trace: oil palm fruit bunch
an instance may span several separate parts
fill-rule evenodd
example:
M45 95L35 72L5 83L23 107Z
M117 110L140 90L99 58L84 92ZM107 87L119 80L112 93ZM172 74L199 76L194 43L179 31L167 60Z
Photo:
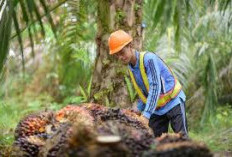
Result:
M94 117L95 121L97 121L101 119L99 118L107 112L107 108L102 105L91 103L85 103L81 105L88 110L89 111L90 111L92 116Z
M46 139L47 139L50 132L49 131L54 123L54 114L51 110L47 112L41 112L33 114L30 115L25 117L24 119L20 121L16 128L15 133L15 139L14 146L16 149L12 152L15 153L19 153L17 156L20 154L23 156L36 156L38 153L40 149L45 143Z
M40 150L45 144L45 140L34 135L30 135L32 136L21 137L16 140L14 144L14 149L12 153L12 156L21 156L32 157L37 156Z
M95 138L89 138L89 140L81 140L81 137L89 135L108 136L120 136L121 140L120 144L116 145L121 149L124 148L128 148L127 154L133 154L133 156L139 156L143 151L148 150L150 145L153 141L153 135L150 130L145 123L141 122L139 116L129 110L114 109L105 107L101 105L88 103L90 104L84 104L80 106L70 106L63 109L61 111L64 112L64 110L69 110L71 109L79 112L75 114L80 114L80 111L84 113L82 116L84 117L88 113L82 111L82 107L90 111L92 116L94 119L94 126L90 125L92 128L86 129L86 125L85 126L86 131L77 131L75 137L70 139L77 139L72 143L76 143L82 141L91 141ZM87 147L83 147L83 146L87 144L81 143L82 147L82 153L79 152L80 149L76 149L77 145L73 146L65 150L70 150L71 154L85 154L85 156L88 151ZM73 123L81 122L79 118L75 121ZM77 130L81 127L80 123L77 128L72 130ZM104 149L112 149L108 145ZM83 135L80 135L80 132L87 132ZM95 140L95 144L94 148L98 147ZM102 149L97 148L98 152ZM82 123L86 124L86 120ZM57 115L62 115L61 112ZM107 150L111 152L114 150ZM97 152L92 150L90 151ZM90 119L92 118L87 118Z
M148 157L152 156L157 157L191 157L195 156L200 157L211 157L213 156L210 151L205 144L196 142L194 142L188 138L185 137L181 134L163 134L161 137L157 138L156 139L155 146L156 147L143 154L144 157Z
M142 117L144 116L140 116L132 110L130 109L121 109L121 111L119 112L121 112L128 117L130 117L130 119L135 119L141 123L142 123L143 126L147 128L146 129L150 130L151 131L152 131L149 127L147 123L147 121L143 121L146 119Z
M149 129L146 124L141 121L139 117L135 114L127 114L125 111L118 108L104 108L104 109L97 112L99 114L95 114L95 119L100 120L102 122L109 121L107 120L111 120L120 121L118 122L123 123L131 126L137 129L140 129L148 131ZM128 112L130 112L129 110Z
M59 129L58 127L52 136L51 136L47 139L45 144L40 149L38 156L45 157L56 157L60 155L61 154L66 151L65 148L66 144L68 144L71 136L72 134L72 124L69 122L62 122L64 123L60 123Z
M95 124L94 126L90 126L86 123L82 121L83 122L78 122L73 125L72 130L73 130L72 135L69 139L68 143L66 143L65 148L65 152L62 153L57 156L70 156L86 157L90 156L93 157L106 156L113 157L122 156L126 156L130 153L129 152L126 146L122 143L121 144L121 139L119 136L111 135L104 135L98 132L97 127L99 125Z
M95 120L95 122L98 121L102 121L100 122L111 120L116 120L121 122L122 123L127 123L128 125L132 125L137 128L140 128L151 131L146 122L143 121L143 118L142 118L132 111L133 110L128 109L110 108L105 107L101 105L92 103L86 103L81 105L81 107L83 107L90 111L91 113L91 114Z
M143 119L130 110L126 109L109 108L96 104L89 103L77 106L71 105L67 106L56 112L42 112L37 114L33 114L28 116L18 123L15 133L15 145L22 152L22 156L32 156L53 157L74 156L83 157L88 156L95 157L104 155L109 157L118 156L176 156L180 157L185 156L204 156L208 157L212 156L208 148L203 144L194 142L180 134L165 134L160 137L155 139L151 130ZM155 146L154 148L150 148L151 144ZM21 156L18 153L17 156Z
M98 134L107 136L110 135L118 136L121 138L121 142L124 146L125 145L129 152L128 155L131 156L141 156L143 152L148 150L150 147L150 145L154 142L153 138L154 140L153 134L150 133L150 132L143 129L136 129L133 125L129 125L125 123L121 123L120 121L110 120L109 120L97 125L97 128Z
M40 151L39 156L54 157L72 156L85 157L92 156L90 157L95 157L102 156L104 153L104 156L125 156L129 153L128 152L125 146L118 140L115 141L115 138L111 136L110 138L105 136L101 136L98 132L96 128L96 125L94 126L89 125L88 122L82 121L78 121L78 120L72 123L70 123L60 128L60 130L51 138L46 141L46 143Z
M168 143L173 143L186 141L190 141L190 139L186 136L185 136L181 133L164 133L159 137L155 139L157 140L155 140L157 145L160 145Z
M55 116L57 121L61 123L64 122L70 122L72 123L76 121L84 121L88 123L89 125L93 125L94 123L94 117L92 116L90 111L89 111L85 108L81 106L80 106L69 105L65 107L57 112Z
M51 119L52 121L53 112L49 111L50 112L43 112L32 114L28 116L27 116L22 120L19 122L16 128L15 133L15 139L17 139L23 137L34 135L41 134L45 133L45 129L46 125L50 124L52 123Z
M94 125L94 119L86 108L79 106L72 105L68 105L62 109L57 112L56 111L55 118L58 123L59 123L59 127L53 135L53 136L48 139L47 140L45 145L44 146L41 150L39 155L42 156L52 157L59 156L67 155L67 149L66 147L70 145L70 140L72 140L73 133L73 129L74 125L79 127L75 127L74 132L83 124L86 126L90 127ZM82 135L85 136L87 135Z

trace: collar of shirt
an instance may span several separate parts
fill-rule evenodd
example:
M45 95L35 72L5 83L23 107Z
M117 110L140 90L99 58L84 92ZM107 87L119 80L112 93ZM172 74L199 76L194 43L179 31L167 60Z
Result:
M135 70L133 69L138 69L139 67L139 52L135 50L136 59L136 63L134 67L131 63L128 64L130 65L128 65L131 71Z

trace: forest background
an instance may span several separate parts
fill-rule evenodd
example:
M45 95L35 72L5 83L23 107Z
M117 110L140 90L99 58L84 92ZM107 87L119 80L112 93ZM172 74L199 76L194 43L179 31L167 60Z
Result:
M11 1L5 0L0 0L0 152L10 151L14 138L14 129L21 118L33 112L52 109L57 110L69 104L77 104L93 101L109 107L132 107L138 97L130 81L126 68L121 66L116 60L108 55L107 39L112 31L122 29L131 33L135 40L134 44L138 50L146 50L157 53L172 69L182 84L187 97L187 115L190 135L192 139L205 142L214 152L232 151L232 48L232 0L155 0L121 0L117 1L101 0L16 0Z

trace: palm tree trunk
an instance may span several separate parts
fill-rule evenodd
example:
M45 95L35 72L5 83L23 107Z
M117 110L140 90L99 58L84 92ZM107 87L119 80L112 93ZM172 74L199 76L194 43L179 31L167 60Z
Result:
M95 68L93 76L92 96L93 96L95 102L107 105L114 106L127 107L131 105L129 95L127 92L126 85L124 80L124 76L127 75L127 68L123 65L117 61L117 59L109 55L108 40L110 33L116 30L121 29L126 31L133 36L133 44L136 49L139 50L142 48L142 29L141 25L142 21L142 8L143 0L98 0L98 30L96 38L97 50L97 55L95 64Z

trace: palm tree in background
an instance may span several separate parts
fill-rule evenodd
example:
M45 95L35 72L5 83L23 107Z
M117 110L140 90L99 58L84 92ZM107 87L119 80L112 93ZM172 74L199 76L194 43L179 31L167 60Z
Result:
M224 72L231 69L231 42L231 32L232 4L230 0L221 1L213 0L204 1L198 0L194 1L182 0L173 0L175 1L163 0L152 1L150 0L137 0L131 1L125 0L117 1L100 0L91 2L93 5L93 10L97 10L97 14L92 14L97 20L97 32L95 40L97 47L97 53L94 73L93 76L92 96L96 102L119 104L126 103L130 100L119 99L127 95L124 77L127 73L115 60L108 55L107 39L110 33L116 29L120 28L131 31L132 36L136 39L138 49L142 49L142 32L141 27L143 18L146 22L147 28L146 27L144 48L157 52L173 67L174 71L184 85L188 94L191 98L189 103L194 102L199 95L204 95L203 101L204 112L205 118L214 111L214 105L217 104L217 98L226 94L222 91L231 91L231 82L225 82L226 78L231 78L231 73ZM27 31L30 41L33 53L33 48L36 35L35 23L38 23L40 27L40 35L45 36L44 24L49 23L56 37L57 30L50 13L68 1L71 5L84 3L83 7L88 7L84 0L61 0L53 2L52 8L48 5L48 1L42 0L37 1L33 0L17 0L11 1L1 0L0 3L1 8L0 13L0 71L1 71L7 56L9 48L9 43L12 38L17 37L21 50L22 66L24 70L24 58L22 32ZM80 36L82 29L68 29L68 38L64 38L66 45L70 45L74 42L68 42L68 40L76 42L78 40L70 40L77 35ZM89 12L81 12L78 10L77 18L88 16ZM222 30L218 30L219 24L227 26ZM69 55L64 55L64 66L65 60L69 60ZM11 28L12 22L15 26L11 34ZM70 54L71 49L67 49L66 54ZM218 82L221 81L226 84L222 85ZM75 25L81 25L78 21ZM219 22L222 18L224 23ZM42 20L45 16L47 20ZM79 41L85 37L80 37ZM123 81L123 86L119 86ZM214 20L220 23L214 23ZM226 64L222 62L226 60ZM86 18L82 18L82 21Z

